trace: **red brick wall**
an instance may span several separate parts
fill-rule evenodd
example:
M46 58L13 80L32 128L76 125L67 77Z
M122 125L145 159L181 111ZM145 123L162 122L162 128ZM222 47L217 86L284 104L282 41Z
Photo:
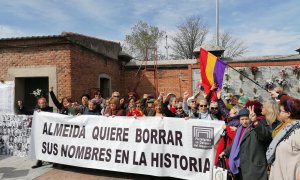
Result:
M166 68L162 69L162 68L158 69L158 91L161 92L168 93L172 93L176 94L177 97L182 96L183 92L185 91L189 91L191 87L190 88L191 85L189 79L189 72L188 67L183 67L185 68ZM140 97L145 93L149 93L154 95L155 93L154 86L155 88L154 79L154 72L150 70L148 70L140 83L137 88L137 92ZM125 70L124 82L125 84L125 89L127 92L131 89L136 86L139 78L141 77L142 71L140 72L138 76L136 76L136 74L138 70L136 69ZM181 81L180 79L181 76Z
M0 48L0 58L1 62L0 71L0 80L9 80L8 73L8 68L13 67L21 68L32 67L37 67L43 65L53 65L57 67L57 78L58 96L71 96L71 85L70 81L71 77L70 70L70 51L68 45L58 45L52 46L35 46L24 48ZM40 43L37 40L36 44Z
M99 74L106 74L111 77L111 91L120 91L121 94L123 94L123 72L121 69L121 64L116 60L110 59L106 57L100 55L80 46L76 45L71 45L71 77L72 95L73 99L80 103L80 96L85 93L89 93L91 88L99 88Z

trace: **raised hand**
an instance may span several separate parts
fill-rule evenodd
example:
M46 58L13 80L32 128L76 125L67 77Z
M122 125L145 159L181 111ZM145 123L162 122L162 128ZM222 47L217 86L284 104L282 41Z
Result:
M183 99L186 100L188 99L189 95L189 93L188 92L184 92L183 95Z
M143 97L143 99L147 99L148 98L148 94L144 94Z
M217 98L220 99L221 99L222 94L222 90L218 90L217 93Z
M257 120L257 116L255 112L254 111L254 106L250 106L248 107L249 113L249 117L252 122L256 122Z
M217 84L215 82L211 87L210 91L211 90L213 91L217 89Z

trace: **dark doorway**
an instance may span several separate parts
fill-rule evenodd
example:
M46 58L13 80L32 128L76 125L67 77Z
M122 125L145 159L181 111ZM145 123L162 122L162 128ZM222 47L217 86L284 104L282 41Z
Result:
M110 97L110 79L106 78L100 78L100 91L103 98L107 98Z
M26 107L30 109L34 109L36 105L37 101L38 98L42 96L46 98L48 103L49 101L49 78L47 77L24 77L20 78L15 78L15 96L16 100L21 99L24 101L25 108ZM32 92L38 90L36 89L41 89L41 95L39 96L35 96Z

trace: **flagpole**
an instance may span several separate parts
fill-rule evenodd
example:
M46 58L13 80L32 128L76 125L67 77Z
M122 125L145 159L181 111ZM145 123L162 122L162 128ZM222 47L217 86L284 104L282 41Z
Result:
M216 0L216 45L219 46L219 0Z
M246 78L255 84L259 87L263 89L268 92L269 92L267 89L262 86L252 79L240 72L236 69L228 64L226 65L231 68L235 71L242 75L242 76Z

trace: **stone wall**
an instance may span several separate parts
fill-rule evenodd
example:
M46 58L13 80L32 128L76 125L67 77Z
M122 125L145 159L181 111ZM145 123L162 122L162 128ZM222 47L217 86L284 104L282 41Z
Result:
M266 83L274 82L274 85L282 87L284 90L286 92L293 97L300 98L300 86L299 75L295 74L293 70L292 71L292 66L255 66L259 69L255 75L252 74L251 67L235 67L235 69L241 72L246 76L252 79L261 86L265 87ZM245 77L244 77L237 72L231 68L227 68L225 72L223 84L224 96L226 93L236 94L240 94L241 92L250 98L257 98L261 100L269 97L268 93L263 89ZM283 71L287 74L283 75L281 72ZM229 88L226 88L226 85L229 85ZM286 85L282 82L285 81Z

